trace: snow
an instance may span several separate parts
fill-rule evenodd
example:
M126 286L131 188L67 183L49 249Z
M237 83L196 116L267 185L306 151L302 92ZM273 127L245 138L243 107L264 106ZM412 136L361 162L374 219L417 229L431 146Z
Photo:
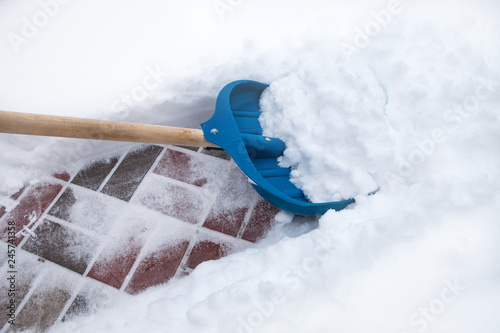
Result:
M372 75L368 76L368 80L347 71L345 67L338 67L339 63L326 62L326 66L310 68L308 63L296 73L274 82L261 99L263 114L261 118L265 135L281 138L286 142L287 148L281 164L288 167L293 166L292 178L295 182L314 203L347 199L358 194L366 194L376 191L379 187L373 178L380 178L388 169L394 158L395 139L385 112L386 96L384 91ZM328 126L317 126L322 123Z
M197 267L191 275L124 300L89 317L77 318L54 327L54 332L324 332L493 332L500 327L499 243L500 167L499 75L498 18L500 7L496 1L353 1L348 4L335 1L191 1L187 3L160 1L48 1L0 2L1 54L0 108L12 111L68 115L195 127L210 116L218 89L232 80L246 78L272 83L262 101L266 132L284 139L289 147L283 162L294 167L295 180L315 202L355 196L356 204L340 212L326 212L316 228L290 232L285 214L276 218L281 224L258 246ZM88 160L119 153L132 147L128 144L4 135L0 135L0 194L11 194L25 182L58 170L79 167ZM23 25L40 15L46 3L52 3L50 19L29 36L23 35ZM27 41L13 48L9 33L19 34Z

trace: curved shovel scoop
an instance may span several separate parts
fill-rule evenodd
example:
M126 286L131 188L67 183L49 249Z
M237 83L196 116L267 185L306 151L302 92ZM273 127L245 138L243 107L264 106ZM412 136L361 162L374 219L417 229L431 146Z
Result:
M259 106L259 99L267 85L254 81L242 80L233 82L225 86L218 95L214 115L206 122L201 124L202 130L180 128L165 126L54 116L0 111L0 133L37 135L105 140L202 147L220 147L226 151L248 177L251 184L262 197L280 209L299 215L321 215L330 209L339 210L354 202L353 199L333 202L317 203L309 202L302 191L290 182L290 168L283 168L278 165L278 159L283 153L286 147L282 140L262 136L262 129L258 119L261 113Z
M234 160L240 168L248 177L250 182L254 188L262 197L275 206L286 211L299 215L320 215L330 209L341 210L354 201L353 199L333 202L317 203L311 203L300 189L290 182L290 168L279 167L278 159L283 153L286 147L283 141L273 138L262 136L262 128L258 119L261 113L259 103L261 94L269 86L262 83L246 80L232 82L225 86L218 95L215 112L207 122L201 124L206 140L216 144L225 150Z

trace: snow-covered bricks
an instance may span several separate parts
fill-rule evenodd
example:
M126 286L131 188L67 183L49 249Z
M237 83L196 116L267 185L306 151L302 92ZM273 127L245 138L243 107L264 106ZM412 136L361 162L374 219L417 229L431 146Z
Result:
M2 200L0 208L0 224L3 242L7 241L8 222L15 224L17 235L16 241L19 266L15 284L15 316L17 324L22 321L23 329L35 327L46 329L55 322L95 311L120 295L137 294L149 288L186 275L205 261L217 259L250 246L264 236L273 223L274 217L279 211L258 197L248 183L245 177L224 152L217 150L195 150L178 147L145 146L119 156L114 156L98 161L91 161L89 165L75 174L62 173L42 179L27 186L20 192ZM2 317L0 324L8 329L7 317Z

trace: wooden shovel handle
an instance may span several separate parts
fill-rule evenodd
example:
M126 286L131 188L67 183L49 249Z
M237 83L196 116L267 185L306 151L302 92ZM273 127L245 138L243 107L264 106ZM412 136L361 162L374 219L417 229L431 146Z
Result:
M205 140L203 130L155 125L121 122L115 121L97 120L69 117L0 111L0 133L4 133L34 135L103 140L132 142L200 147L218 147L218 146Z

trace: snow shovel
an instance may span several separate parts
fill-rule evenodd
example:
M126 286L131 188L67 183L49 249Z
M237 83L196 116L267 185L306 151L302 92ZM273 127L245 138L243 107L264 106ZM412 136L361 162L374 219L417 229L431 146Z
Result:
M320 215L331 209L340 210L353 203L354 199L320 203L313 203L308 200L302 191L290 181L291 168L284 168L279 165L278 158L282 156L286 147L284 142L276 138L263 136L261 126L258 119L261 113L259 105L260 95L269 86L259 82L247 80L239 80L228 84L220 92L217 98L215 112L209 120L201 124L202 130L143 124L32 114L0 111L0 133L36 135L145 143L201 147L219 147L225 150L247 176L251 184L262 197L274 206L294 214L306 216Z

